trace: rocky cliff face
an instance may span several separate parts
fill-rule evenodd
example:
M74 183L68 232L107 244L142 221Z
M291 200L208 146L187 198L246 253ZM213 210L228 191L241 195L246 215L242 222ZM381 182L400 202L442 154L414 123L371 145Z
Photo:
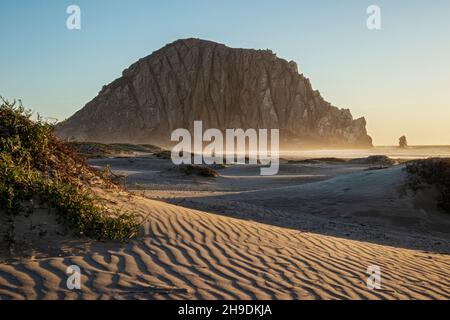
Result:
M310 81L298 72L296 63L277 58L270 50L233 49L217 43L196 39L177 40L140 60L123 71L122 77L103 87L98 96L67 120L57 125L56 132L61 138L83 141L165 144L169 140L171 132L178 128L192 128L194 120L203 120L203 129L212 128L224 129L229 128L279 128L282 145L308 146L312 145L350 147L368 147L372 145L371 138L367 135L365 118L354 120L349 110L336 108L322 98L319 92L312 89Z

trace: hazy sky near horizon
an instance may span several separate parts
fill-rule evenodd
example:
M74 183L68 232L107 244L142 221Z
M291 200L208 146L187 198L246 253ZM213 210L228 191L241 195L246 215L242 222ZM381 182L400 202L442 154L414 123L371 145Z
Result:
M354 117L366 116L368 130L376 145L396 145L399 136L405 134L411 144L450 144L450 0L385 0L381 1L351 0L322 0L310 1L288 0L268 1L264 0L228 1L197 0L147 1L94 0L48 1L19 0L0 2L0 38L2 42L0 57L0 95L10 99L21 98L26 106L46 117L67 118L97 95L102 87L121 75L121 71L140 58L179 38L197 37L220 42L232 47L272 49L279 57L297 62L301 73L310 78L314 88L319 90L325 99L338 107L351 109ZM367 6L375 4L381 8L382 30L371 31L366 28ZM71 3L81 7L81 30L67 30L66 25L66 9Z

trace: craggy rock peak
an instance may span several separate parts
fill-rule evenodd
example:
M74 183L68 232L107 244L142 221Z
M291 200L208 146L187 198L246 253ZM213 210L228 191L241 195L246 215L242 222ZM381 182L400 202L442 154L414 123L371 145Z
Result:
M197 39L186 39L176 41L141 59L122 72L122 76L103 88L98 95L82 109L56 127L56 132L61 138L82 141L142 143L164 144L169 141L171 132L178 128L192 128L194 120L202 120L204 130L208 128L268 128L279 128L282 145L300 146L371 147L372 142L366 131L366 122L364 118L354 120L348 109L339 109L324 100L318 91L312 89L310 81L298 72L297 64L278 58L271 50L234 49L214 42Z

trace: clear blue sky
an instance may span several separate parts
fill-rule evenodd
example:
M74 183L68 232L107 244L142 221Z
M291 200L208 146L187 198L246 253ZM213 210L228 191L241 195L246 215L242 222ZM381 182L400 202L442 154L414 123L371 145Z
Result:
M171 0L162 1L140 0L94 0L52 1L18 0L0 2L0 37L1 41L0 66L0 94L8 98L22 98L25 105L45 116L63 119L72 114L95 96L102 86L120 76L122 70L138 59L179 38L197 37L224 43L233 47L271 49L283 58L297 61L300 71L312 80L313 87L320 90L325 99L340 107L350 108L355 116L367 116L369 132L379 146L396 144L398 136L406 134L412 144L450 144L450 0L416 1L317 0L313 1L287 0L272 1L258 0ZM382 15L382 30L370 32L366 27L366 9L371 4L380 5ZM66 27L66 7L72 4L81 6L82 30L70 32Z

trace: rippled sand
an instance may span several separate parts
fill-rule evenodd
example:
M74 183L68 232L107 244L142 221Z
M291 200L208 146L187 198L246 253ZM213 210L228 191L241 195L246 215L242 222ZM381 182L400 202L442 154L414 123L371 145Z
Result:
M139 238L127 244L93 243L86 252L69 254L62 256L28 259L0 264L0 297L6 299L228 299L450 299L450 255L378 244L372 241L354 240L270 224L232 218L174 205L122 192L102 194L117 206L138 212L142 218L143 230ZM82 270L82 289L77 292L66 288L66 267L76 264ZM366 287L367 269L370 265L380 266L382 273L382 287L378 290L371 290ZM261 215L274 215L273 210L260 208Z

